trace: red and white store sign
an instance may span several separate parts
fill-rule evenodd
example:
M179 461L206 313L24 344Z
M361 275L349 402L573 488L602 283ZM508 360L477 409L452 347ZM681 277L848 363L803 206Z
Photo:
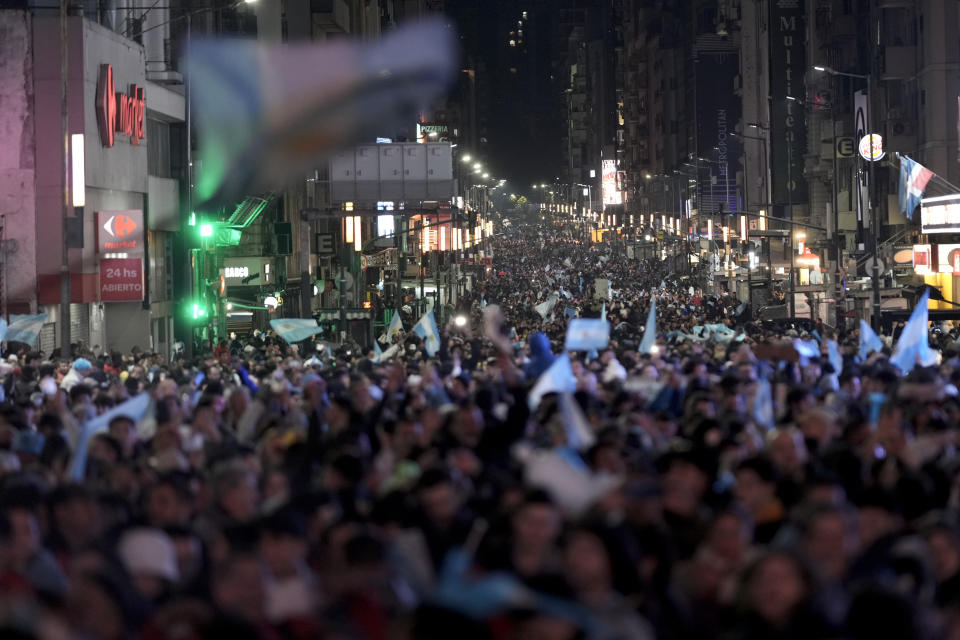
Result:
M100 300L106 302L142 301L144 297L144 291L143 262L142 258L105 258L100 260Z
M95 104L102 145L106 147L113 147L116 132L130 137L131 144L138 145L145 137L145 90L135 84L129 85L129 93L116 92L112 67L108 64L100 64Z

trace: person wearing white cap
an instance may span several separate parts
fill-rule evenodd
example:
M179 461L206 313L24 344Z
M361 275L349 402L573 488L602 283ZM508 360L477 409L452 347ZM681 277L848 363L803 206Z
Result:
M179 578L175 544L165 532L154 528L140 527L131 529L123 534L117 548L118 555L140 595L150 601L157 601Z

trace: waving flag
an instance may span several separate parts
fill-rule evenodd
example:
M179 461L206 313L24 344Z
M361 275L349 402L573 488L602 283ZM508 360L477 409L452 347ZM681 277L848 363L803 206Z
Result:
M531 410L535 410L539 405L543 397L550 393L559 393L568 392L572 393L576 391L576 380L573 374L568 354L564 353L556 359L550 367L540 376L530 392L528 398L528 404Z
M373 345L374 357L373 361L379 363L381 360L383 353L381 348L377 340L374 341Z
M937 354L929 348L928 337L928 314L929 290L928 288L918 302L896 345L891 360L904 374L909 373L918 363L922 366L930 366L937 363Z
M651 296L651 306L642 339L638 349L640 353L648 354L652 352L655 344L657 328L656 321L656 298Z
M272 319L269 323L277 335L290 344L296 343L322 332L322 328L317 325L316 320L312 319L288 318Z
M417 324L413 327L412 331L423 339L424 339L427 352L430 357L435 356L440 347L439 331L435 319L433 311L429 311L421 317Z
M899 191L898 195L900 211L912 220L914 212L920 201L927 185L934 173L919 163L906 156L900 156L901 165L900 170Z
M866 360L871 352L881 352L884 346L882 341L873 330L869 324L861 318L860 323L859 348L859 356L860 360Z
M411 121L420 111L442 93L457 68L453 31L439 19L398 28L375 43L344 39L328 44L271 44L229 39L200 39L193 42L187 64L193 109L199 132L202 167L196 187L199 200L212 205L231 205L247 195L282 187L289 179L314 169L323 157Z
M582 318L571 320L566 333L565 349L572 351L587 351L606 348L609 341L610 325L606 320Z
M40 332L49 314L45 313L33 315L10 315L11 321L7 328L5 337L3 339L8 342L20 342L32 345L36 342Z
M602 308L600 318L602 320L606 320L606 315L607 317L606 311L606 307L605 300L602 304Z
M394 311L391 321L387 328L386 335L388 341L392 341L394 334L400 333L403 329L399 311Z
M809 362L809 358L818 358L820 355L820 348L816 341L812 340L802 340L794 337L793 346L799 355L799 361L802 366L806 366Z
M541 317L545 319L550 314L558 300L558 296L554 293L545 301L535 306L534 308Z
M839 346L836 340L828 340L828 358L830 363L833 367L837 375L841 374L843 370L843 358L839 351Z
M564 312L565 318L572 319L576 318L577 314L577 308L570 306L566 306Z

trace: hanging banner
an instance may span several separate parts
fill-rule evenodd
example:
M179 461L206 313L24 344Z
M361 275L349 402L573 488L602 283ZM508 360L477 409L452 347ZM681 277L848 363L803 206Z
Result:
M805 25L804 14L806 2L802 0L781 0L770 3L770 64L771 122L770 143L773 201L776 205L793 204L805 204L808 200L807 184L803 175L807 133L804 108L801 103L805 95L804 79L806 58L805 45Z
M857 219L858 237L862 237L864 219L868 219L869 203L868 178L868 166L862 158L858 157L857 162L858 174L857 195ZM856 140L862 140L867 134L867 120L868 96L866 90L854 92L854 136Z
M733 89L739 72L739 56L736 50L724 51L698 51L696 55L696 97L697 143L698 155L705 160L699 161L698 200L700 209L706 213L717 214L739 210L737 194L736 174L740 159L740 145L737 138L730 135L741 117L741 102Z

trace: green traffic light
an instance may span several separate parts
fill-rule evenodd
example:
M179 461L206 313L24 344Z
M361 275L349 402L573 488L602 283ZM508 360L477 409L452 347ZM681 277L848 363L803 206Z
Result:
M200 225L200 237L206 238L212 237L214 232L213 225L208 223L204 223Z

